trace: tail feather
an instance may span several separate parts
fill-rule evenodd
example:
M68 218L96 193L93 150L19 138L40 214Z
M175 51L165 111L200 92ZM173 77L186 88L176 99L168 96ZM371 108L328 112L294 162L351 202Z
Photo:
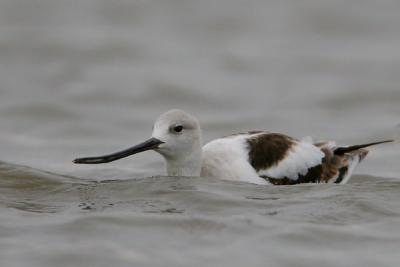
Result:
M383 141L371 143L361 145L357 145L346 147L340 147L335 149L334 152L335 155L342 155L346 153L347 153L364 148L376 145L381 144L387 143L394 142L394 140L386 140L384 141Z

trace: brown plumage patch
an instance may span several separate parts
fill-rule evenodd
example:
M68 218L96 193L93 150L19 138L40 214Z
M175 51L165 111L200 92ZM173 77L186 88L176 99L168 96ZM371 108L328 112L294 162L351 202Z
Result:
M278 185L291 185L303 183L326 183L330 182L339 183L343 180L348 171L348 161L351 156L347 154L339 156L334 154L331 150L327 148L321 147L321 151L325 154L321 164L311 168L308 170L307 174L303 175L299 175L299 178L297 180L293 180L286 177L279 179L276 178L263 176L262 178L268 180L271 184Z
M282 134L270 133L266 133L264 134L260 134L248 140L249 150L249 156L250 164L258 171L263 169L267 169L278 164L281 160L282 161L293 146L295 144L296 140L290 137L286 136Z

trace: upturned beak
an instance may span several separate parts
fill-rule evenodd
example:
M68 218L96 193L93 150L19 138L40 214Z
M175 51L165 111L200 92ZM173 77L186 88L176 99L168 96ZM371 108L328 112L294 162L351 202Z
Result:
M107 163L121 159L135 154L149 150L155 149L159 147L159 145L165 143L156 138L152 138L148 140L135 146L122 151L107 155L102 156L94 157L79 158L74 160L73 162L77 164L96 164Z

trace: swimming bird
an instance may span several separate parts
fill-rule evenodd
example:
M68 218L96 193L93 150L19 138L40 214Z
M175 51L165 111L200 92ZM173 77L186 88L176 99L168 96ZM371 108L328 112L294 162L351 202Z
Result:
M374 145L391 142L391 140L352 146L338 146L333 141L314 143L308 139L301 140L282 134L263 131L252 131L245 133L239 133L214 140L202 147L202 132L198 120L193 116L181 110L174 109L162 114L155 122L152 135L150 139L131 148L112 154L96 157L77 158L73 162L79 164L98 164L111 162L131 155L150 150L154 150L163 156L166 161L166 168L168 176L190 176L215 177L228 180L241 181L259 184L288 185L303 183L334 183L343 184L348 182L355 168L366 156L369 152L365 148Z

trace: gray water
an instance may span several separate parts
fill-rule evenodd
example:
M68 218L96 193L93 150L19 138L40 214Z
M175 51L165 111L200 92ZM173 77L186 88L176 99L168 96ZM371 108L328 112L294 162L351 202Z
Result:
M255 129L287 133L295 137L313 136L317 140L333 139L346 145L400 137L400 1L341 0L337 1L209 0L114 0L55 1L47 0L0 0L0 266L305 266L373 266L400 267L400 169L398 144L373 147L349 185L260 186L205 178L164 177L163 161L157 154L149 152L106 165L76 166L70 161L79 156L97 155L125 148L149 138L154 119L169 108L182 108L197 116L202 124L205 141L232 133Z

